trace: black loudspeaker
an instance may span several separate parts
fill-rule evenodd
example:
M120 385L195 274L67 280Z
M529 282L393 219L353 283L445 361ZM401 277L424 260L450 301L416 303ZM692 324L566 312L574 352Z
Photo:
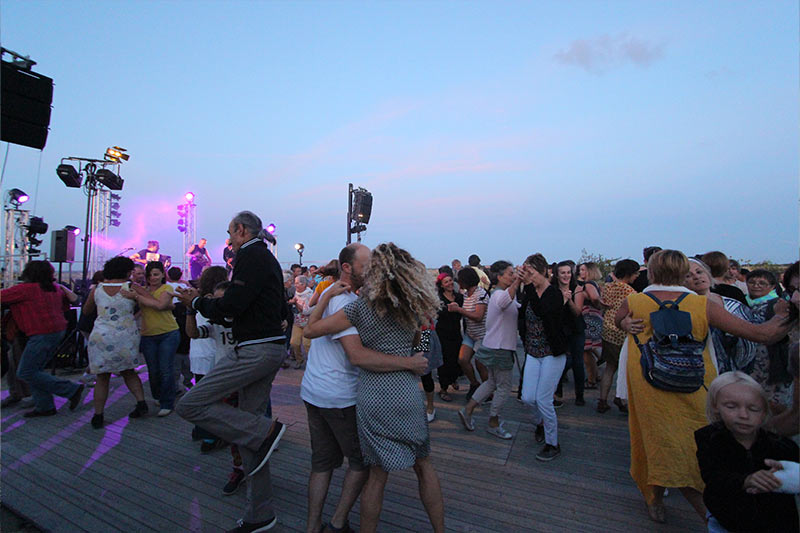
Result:
M0 120L0 138L4 141L43 150L46 143L51 115L51 107L53 92L53 80L31 71L25 71L6 61L2 61L0 72L0 101L2 105Z
M352 215L354 220L364 224L369 223L372 206L372 194L366 191L358 190L353 192L353 202Z
M75 234L71 231L63 229L51 232L51 246L50 261L55 262L73 262L75 254Z

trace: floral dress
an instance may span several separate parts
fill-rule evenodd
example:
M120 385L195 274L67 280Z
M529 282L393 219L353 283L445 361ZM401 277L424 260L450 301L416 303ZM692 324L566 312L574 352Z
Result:
M97 318L89 338L88 352L90 372L94 374L109 373L117 373L134 368L143 363L139 353L140 334L134 315L135 302L123 296L119 292L113 296L109 296L103 287L123 287L129 290L130 286L129 282L124 284L113 283L109 284L100 283L95 289L94 296L97 309Z
M601 350L602 344L603 314L601 308L593 305L587 294L581 312L586 325L585 334L584 351ZM599 288L595 282L589 281L585 285L593 285L599 296L601 292Z

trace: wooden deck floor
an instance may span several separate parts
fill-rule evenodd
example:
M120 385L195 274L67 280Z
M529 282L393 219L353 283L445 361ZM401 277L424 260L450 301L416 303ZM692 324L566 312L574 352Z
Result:
M228 498L220 493L232 465L227 449L204 455L190 438L191 426L176 415L129 420L126 415L133 406L133 399L120 379L114 377L106 411L106 427L102 430L91 429L91 392L81 408L72 413L58 400L59 416L36 419L21 418L25 409L14 407L2 411L2 488L2 502L43 529L56 532L220 531L234 526L244 505L244 490ZM468 434L460 425L456 411L463 405L464 386L452 403L437 402L437 418L431 425L433 459L443 487L447 530L463 532L558 531L704 531L703 524L677 492L666 498L668 524L659 527L648 519L642 499L628 473L627 419L615 410L600 416L592 408L597 391L587 391L587 407L573 406L571 384L565 385L565 406L558 410L562 456L548 464L534 460L537 449L527 408L511 398L501 415L515 438L505 442L485 432L486 408L476 411L476 431ZM310 462L310 447L304 407L299 397L300 370L284 370L276 378L272 393L274 415L291 425L270 462L279 523L274 531L305 531L306 485ZM430 531L430 527L418 497L415 475L410 471L390 475L379 531ZM329 518L341 487L342 471L335 474L323 517ZM358 528L358 503L351 516L352 526Z

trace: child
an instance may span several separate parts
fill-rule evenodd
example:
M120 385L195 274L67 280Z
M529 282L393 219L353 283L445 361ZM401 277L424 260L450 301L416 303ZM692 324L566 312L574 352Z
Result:
M713 381L708 391L706 413L711 424L696 431L697 455L702 477L706 485L703 498L709 513L708 532L741 531L799 531L798 515L793 495L775 493L782 485L780 478L785 475L780 460L797 462L800 454L797 444L786 438L767 432L762 428L769 414L766 393L754 379L740 371L722 373Z
M221 324L209 321L201 315L198 320L196 311L187 310L186 323L186 332L193 342L198 342L196 348L208 348L203 344L198 343L210 341L214 343L213 357L212 361L206 361L206 369L201 373L195 374L198 381L223 357L233 353L234 345L231 323ZM226 445L222 440L201 429L197 431L193 431L193 435L196 435L203 439L200 452L207 453ZM231 282L223 280L214 287L213 297L220 299ZM201 363L197 359L194 365ZM195 371L199 368L195 366Z

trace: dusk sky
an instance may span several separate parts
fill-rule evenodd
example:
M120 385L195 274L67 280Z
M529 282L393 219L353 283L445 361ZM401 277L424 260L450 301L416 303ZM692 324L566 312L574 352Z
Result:
M181 256L176 207L187 190L197 194L199 236L208 237L213 259L219 262L228 221L238 210L249 209L278 226L278 260L287 264L296 261L294 242L305 243L304 263L323 263L337 255L346 238L347 183L367 188L374 196L372 219L363 239L369 247L391 239L431 267L477 252L486 264L501 258L517 263L538 250L550 260L577 259L582 251L640 260L643 245L661 245L693 254L718 249L737 259L794 262L798 253L798 9L797 1L737 2L339 2L171 1L48 2L5 0L0 5L1 46L35 59L35 71L55 79L50 135L43 151L10 145L1 189L21 188L33 197L27 205L55 229L71 224L84 227L86 202L82 191L66 188L54 172L63 156L101 157L107 146L124 146L132 156L123 166L122 225L110 231L112 254L157 238L166 254Z

